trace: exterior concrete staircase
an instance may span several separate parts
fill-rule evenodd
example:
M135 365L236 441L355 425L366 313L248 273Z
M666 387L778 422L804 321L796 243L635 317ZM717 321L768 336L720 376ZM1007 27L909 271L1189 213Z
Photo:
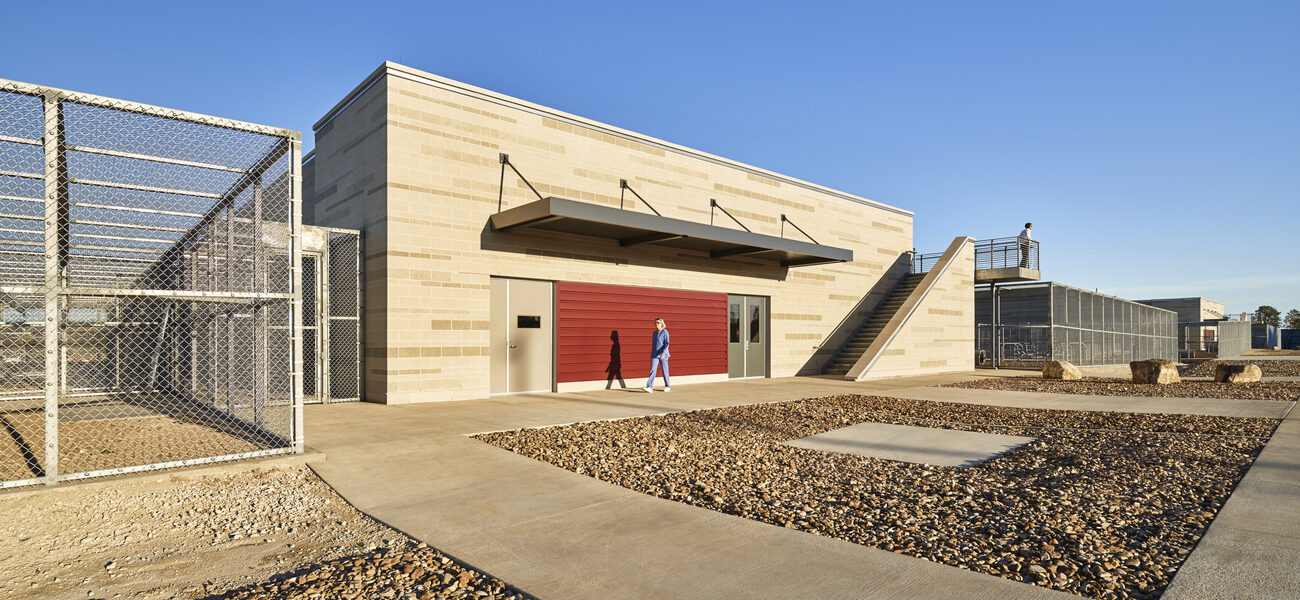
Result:
M905 275L885 299L875 309L861 327L835 355L825 369L823 373L844 376L855 365L915 289L919 286L926 275L925 273Z

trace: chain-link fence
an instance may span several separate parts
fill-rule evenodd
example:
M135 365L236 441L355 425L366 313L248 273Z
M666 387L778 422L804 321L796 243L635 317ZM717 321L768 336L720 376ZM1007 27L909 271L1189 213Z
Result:
M977 364L988 366L1023 367L1040 367L1046 361L1063 360L1082 366L1123 364L1133 360L1159 358L1178 359L1178 326L1176 313L1115 297L1100 294L1051 282L1030 284L997 286L997 301L994 305L988 288L977 290L975 295L976 341Z
M302 278L304 317L303 347L304 351L304 402L309 403L326 403L359 401L361 397L361 233L355 230L305 226Z
M300 141L296 132L0 80L0 381L0 488L302 450L298 304Z

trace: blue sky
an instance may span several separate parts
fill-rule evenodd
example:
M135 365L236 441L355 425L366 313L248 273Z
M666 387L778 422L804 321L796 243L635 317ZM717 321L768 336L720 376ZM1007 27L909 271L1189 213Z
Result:
M1046 278L1127 298L1203 296L1222 301L1233 314L1270 303L1285 312L1300 301L1300 2L906 2L884 3L531 2L197 3L65 3L56 12L33 2L7 5L2 77L302 130L310 148L310 125L385 59L915 211L917 249L938 252L957 234L982 238L1015 235L1025 220L1034 221Z

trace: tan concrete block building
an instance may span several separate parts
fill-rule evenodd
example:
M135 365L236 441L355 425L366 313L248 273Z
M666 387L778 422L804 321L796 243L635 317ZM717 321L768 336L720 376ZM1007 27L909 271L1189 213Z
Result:
M316 148L304 166L304 220L317 225L361 229L365 237L365 399L388 403L471 399L506 393L642 386L648 371L654 316L668 319L674 379L680 383L821 373L868 317L877 314L911 270L914 213L399 65L385 62L315 125ZM887 340L862 352L852 379L973 369L973 267L969 239L960 237L919 289L898 301Z

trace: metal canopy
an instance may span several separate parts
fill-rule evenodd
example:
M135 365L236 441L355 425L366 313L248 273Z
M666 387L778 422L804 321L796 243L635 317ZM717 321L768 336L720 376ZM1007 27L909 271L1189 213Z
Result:
M507 231L526 228L542 229L618 240L621 247L652 244L703 252L716 259L735 256L778 261L782 267L791 267L852 261L853 254L851 250L659 216L554 197L553 196L491 215L490 224L494 231Z

